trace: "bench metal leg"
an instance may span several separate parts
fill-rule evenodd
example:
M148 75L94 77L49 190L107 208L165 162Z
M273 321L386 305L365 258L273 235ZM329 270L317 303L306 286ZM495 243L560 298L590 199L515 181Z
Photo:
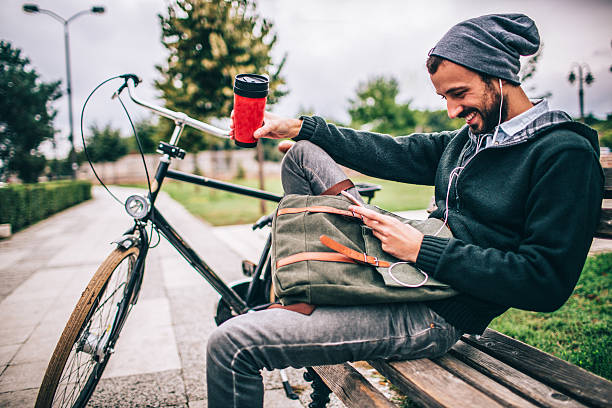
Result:
M307 381L312 382L311 386L313 390L311 396L312 402L307 406L310 408L325 408L330 399L331 390L329 388L323 381L317 373L310 366L305 369L307 370L304 374L304 379Z

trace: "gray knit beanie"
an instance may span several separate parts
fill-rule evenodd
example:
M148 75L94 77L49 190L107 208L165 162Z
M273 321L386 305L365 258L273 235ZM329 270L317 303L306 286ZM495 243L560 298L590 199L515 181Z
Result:
M519 57L534 54L539 48L540 40L537 28L534 21L525 15L521 14L493 14L470 19L453 26L442 38L430 52L429 55L436 55L476 71L507 80L517 85L520 84L518 74L520 67Z

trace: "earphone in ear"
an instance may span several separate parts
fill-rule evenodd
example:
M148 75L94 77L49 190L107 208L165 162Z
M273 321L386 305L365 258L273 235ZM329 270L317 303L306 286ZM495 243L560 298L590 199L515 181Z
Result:
M503 92L503 86L502 82L500 78L498 78L501 98L500 97L499 117L498 124L495 130L492 140L493 143L495 143L501 122L502 113L503 101L504 97Z

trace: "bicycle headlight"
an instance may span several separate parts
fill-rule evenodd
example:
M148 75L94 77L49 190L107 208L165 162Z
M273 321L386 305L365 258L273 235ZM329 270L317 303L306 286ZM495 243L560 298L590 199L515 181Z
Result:
M148 213L150 208L149 201L144 197L140 195L133 195L128 197L125 204L125 208L128 214L132 217L136 219L141 219L145 217Z

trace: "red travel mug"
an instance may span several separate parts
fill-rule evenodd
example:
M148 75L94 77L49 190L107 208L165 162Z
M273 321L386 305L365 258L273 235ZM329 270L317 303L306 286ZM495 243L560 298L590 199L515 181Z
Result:
M250 74L240 74L235 77L234 90L234 140L236 145L242 147L255 147L258 141L253 137L253 133L262 126L263 121L269 82L268 78L262 75Z

